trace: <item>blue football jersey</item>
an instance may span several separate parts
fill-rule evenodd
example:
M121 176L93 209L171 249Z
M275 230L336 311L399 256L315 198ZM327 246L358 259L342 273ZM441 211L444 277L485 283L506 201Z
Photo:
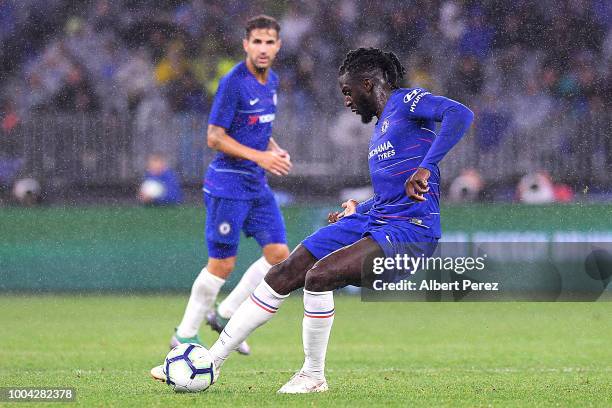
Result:
M240 62L228 74L221 79L207 123L225 128L228 135L234 138L238 142L251 148L263 151L267 149L272 132L272 124L275 118L277 98L278 76L270 69L266 85L259 83L255 77L248 69L245 62ZM204 182L204 191L213 196L237 199L250 199L260 197L268 188L264 169L260 167L253 161L241 159L218 152L208 168Z
M397 89L391 94L377 123L369 147L368 159L374 195L369 212L374 221L383 224L389 222L405 222L420 226L434 237L440 237L440 172L437 164L446 153L464 134L472 120L473 114L461 104L444 97L436 96L421 88ZM422 202L414 201L406 195L404 183L419 167L427 168L431 173L429 180L430 191L423 196L428 200ZM456 110L456 116L450 115L451 119L446 124L447 129L440 129L440 137L444 133L449 136L437 141L435 122L441 122L447 110Z

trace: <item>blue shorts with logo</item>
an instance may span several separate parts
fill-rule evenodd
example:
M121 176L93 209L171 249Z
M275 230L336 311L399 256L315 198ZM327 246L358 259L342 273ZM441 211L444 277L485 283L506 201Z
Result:
M204 192L204 199L207 210L206 217L206 238L209 256L213 258L222 259L235 256L238 250L241 230L248 237L254 237L260 246L276 243L286 244L286 230L280 209L273 195L272 191L268 190L266 194L259 198L244 200L231 199L212 196Z
M430 233L426 227L412 224L408 222L392 221L382 223L367 214L355 213L323 228L306 238L302 243L316 259L321 259L339 249L352 244L364 237L371 236L381 247L386 257L392 257L398 254L407 254L413 256L429 256L434 253L438 239Z

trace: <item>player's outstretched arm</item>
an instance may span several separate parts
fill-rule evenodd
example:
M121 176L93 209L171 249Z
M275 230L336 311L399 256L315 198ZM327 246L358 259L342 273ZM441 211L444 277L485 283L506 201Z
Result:
M209 125L207 133L207 143L210 148L217 150L229 155L243 159L250 160L258 164L259 166L272 173L279 176L288 174L292 166L289 157L280 152L271 150L261 151L251 148L240 143L226 133L226 130L222 127L214 125Z

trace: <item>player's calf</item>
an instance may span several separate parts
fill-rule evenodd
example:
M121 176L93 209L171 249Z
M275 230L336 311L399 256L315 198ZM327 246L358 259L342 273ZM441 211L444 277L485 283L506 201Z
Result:
M243 341L258 327L264 324L274 316L282 303L288 295L282 295L276 292L264 280L255 290L248 299L244 301L222 331L218 339L211 348L210 351L214 358L214 362L217 367L221 367L232 351L236 350Z
M303 287L305 272L315 263L315 258L305 248L298 246L289 257L289 258L280 264L273 267L265 278L254 291L248 299L243 302L222 331L218 339L210 350L215 359L216 366L220 367L230 354L234 350L257 328L271 319L277 311L284 300L292 290Z
M327 391L327 384L324 373L326 353L335 313L333 290L351 284L360 285L363 263L367 257L381 252L381 248L370 238L363 238L355 243L332 253L314 264L306 273L304 295L303 341L305 358L302 369L286 385L281 388L280 393L301 393Z
M221 334L223 330L229 321L229 319L226 319L220 316L217 309L208 313L206 317L206 322L211 328L213 330L220 334ZM238 347L237 350L239 354L246 355L251 355L251 349L245 339Z

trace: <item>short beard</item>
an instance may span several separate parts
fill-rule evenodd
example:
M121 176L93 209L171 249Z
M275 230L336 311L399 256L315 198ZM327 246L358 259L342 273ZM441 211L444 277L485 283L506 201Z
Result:
M368 113L360 113L360 115L362 123L367 124L371 122L373 120L374 114Z
M255 60L251 59L251 62L253 66L258 73L263 73L269 68L267 67L261 67L256 64Z

